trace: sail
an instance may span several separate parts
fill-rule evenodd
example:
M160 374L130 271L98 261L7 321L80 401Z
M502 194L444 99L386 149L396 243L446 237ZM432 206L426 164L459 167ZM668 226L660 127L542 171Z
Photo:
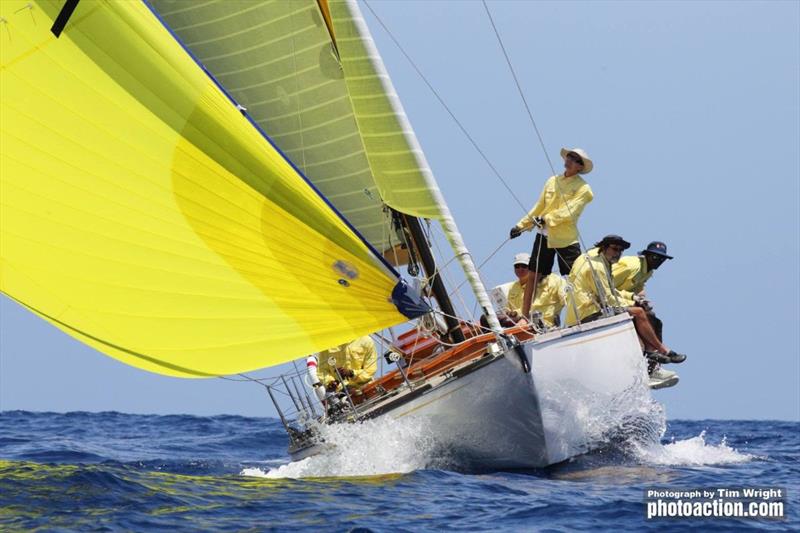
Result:
M331 20L349 93L375 181L385 202L399 211L419 217L441 219L445 217L446 205L413 130L409 122L366 24L355 0L327 0L323 4L329 6Z
M384 86L380 80L388 78L385 72L376 70L375 58L381 64L369 37L358 32L344 3L309 0L277 0L264 2L152 0L153 8L184 44L302 171L375 248L382 251L401 241L391 228L384 204L404 213L430 218L439 218L436 193L422 175L427 169L421 168L405 136L410 130L404 115L391 107L390 100L397 98L392 89Z
M68 8L72 1L0 1L0 65L0 188L0 290L74 337L126 363L150 371L181 377L201 377L235 373L277 364L407 320L392 302L403 291L396 276L299 172L235 106L219 86L193 60L145 4L137 2L80 2L72 13Z

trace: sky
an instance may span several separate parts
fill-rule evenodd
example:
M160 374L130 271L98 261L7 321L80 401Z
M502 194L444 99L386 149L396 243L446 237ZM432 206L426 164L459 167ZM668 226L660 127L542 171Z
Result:
M800 2L491 2L489 6L556 171L561 168L559 147L581 147L591 155L596 169L586 177L596 195L579 222L582 237L588 245L609 233L623 234L636 252L652 240L665 241L674 260L664 264L646 288L664 325L665 344L688 355L688 361L672 368L682 376L679 386L653 393L671 419L800 419L800 10ZM534 203L550 170L480 1L371 1L371 5L497 169L515 196L499 181L362 3L362 10L407 113L466 242L479 264L488 287L512 280L512 256L530 250L533 235L528 233L497 250L524 211ZM0 304L0 410L65 411L116 411L142 413L275 415L263 388L252 384L219 380L183 380L151 374L126 366L87 347L2 297Z

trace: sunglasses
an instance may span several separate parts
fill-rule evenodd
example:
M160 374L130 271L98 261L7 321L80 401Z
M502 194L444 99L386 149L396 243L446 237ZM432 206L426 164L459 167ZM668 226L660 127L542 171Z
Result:
M514 267L515 269L519 268L523 268L527 269L530 267L526 264L515 264Z
M622 252L626 249L624 247L617 245L609 245L608 248L614 251L618 252Z
M584 163L581 157L573 153L569 153L568 155L567 153L566 159L578 164L583 165Z

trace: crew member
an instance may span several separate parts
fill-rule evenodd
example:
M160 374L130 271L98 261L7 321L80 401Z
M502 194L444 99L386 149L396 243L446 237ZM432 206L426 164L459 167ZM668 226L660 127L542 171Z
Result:
M549 328L561 326L560 314L565 304L565 293L566 281L558 273L551 273L543 278L538 284L531 307L531 311L535 314L539 312L543 325Z
M510 238L516 238L524 231L537 227L537 233L532 250L528 278L523 299L522 310L523 316L528 316L535 289L540 279L550 273L557 257L560 274L568 275L575 260L580 254L577 224L578 219L584 208L593 198L592 190L580 174L588 174L593 168L593 162L584 150L577 148L572 149L562 148L561 155L564 160L565 171L559 175L553 176L547 180L537 202L528 214L521 219L510 231Z
M377 356L375 344L370 336L364 336L336 347L318 353L318 374L320 381L329 392L339 390L343 384L352 392L357 391L371 381L377 369ZM344 383L339 382L340 375ZM335 373L338 368L339 376Z
M507 306L504 310L505 315L517 322L524 318L521 312L525 288L528 280L530 255L526 253L520 253L515 255L513 267L515 276L518 278L509 289L507 299Z
M573 287L574 305L567 305L567 324L578 322L585 323L601 317L603 308L614 308L628 312L633 318L635 328L646 353L655 354L657 362L666 362L679 363L685 360L686 356L669 349L657 336L643 308L635 305L632 292L615 289L611 274L612 265L618 262L623 251L631 245L618 235L608 235L596 244L599 253L594 256L585 255L570 274L570 282ZM575 307L579 316L575 317Z
M667 260L674 258L667 254L667 248L664 242L654 241L647 245L646 249L639 252L637 256L623 256L617 263L612 266L612 275L615 287L619 290L631 291L639 304L647 311L648 316L659 339L662 340L663 322L656 317L651 305L647 298L644 290L646 282L651 278L654 272Z
M557 274L552 274L543 278L538 284L531 307L532 312L539 312L543 324L547 327L552 327L560 325L560 313L564 303L564 291L565 281ZM504 311L505 316L513 320L518 324L526 322L521 311L525 287L528 280L530 254L522 253L515 256L514 271L518 279L514 283L509 290L507 307Z

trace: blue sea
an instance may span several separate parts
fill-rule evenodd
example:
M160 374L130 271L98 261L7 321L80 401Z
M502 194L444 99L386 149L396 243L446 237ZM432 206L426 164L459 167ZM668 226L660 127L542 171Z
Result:
M661 529L684 530L689 527L725 531L743 529L800 530L800 424L792 421L666 421L656 435L615 439L602 449L548 469L519 472L472 472L441 464L426 452L424 435L414 435L414 428L376 424L350 428L337 453L292 463L286 453L287 439L278 419L233 416L139 415L111 412L46 413L7 411L0 413L0 531L39 529L57 531L237 530L382 531L544 531ZM645 521L645 488L685 489L764 486L785 488L785 520L671 518Z

